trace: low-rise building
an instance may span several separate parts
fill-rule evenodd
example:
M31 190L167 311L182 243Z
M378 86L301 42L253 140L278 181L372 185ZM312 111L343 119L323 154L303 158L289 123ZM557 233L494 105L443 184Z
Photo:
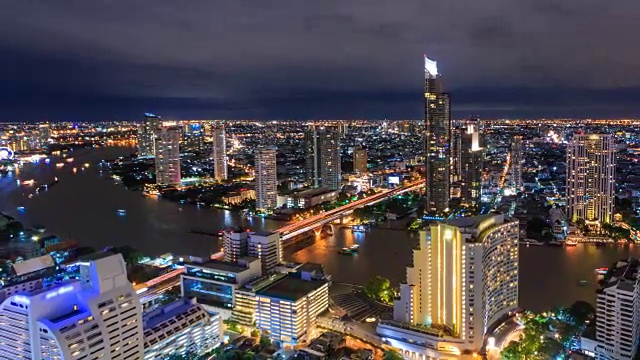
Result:
M244 189L244 188L237 191L229 193L222 198L223 202L227 204L234 205L239 204L247 200L253 200L256 198L256 194L255 190L251 189Z
M286 203L288 208L309 208L324 202L331 202L337 199L339 191L337 190L331 190L322 186L321 188L312 189L296 192L286 197Z
M220 316L215 313L209 314L198 304L196 299L183 298L162 307L154 311L144 314L143 318L144 332L144 359L157 359L171 355L183 355L187 353L199 355L219 345L222 340L222 329Z

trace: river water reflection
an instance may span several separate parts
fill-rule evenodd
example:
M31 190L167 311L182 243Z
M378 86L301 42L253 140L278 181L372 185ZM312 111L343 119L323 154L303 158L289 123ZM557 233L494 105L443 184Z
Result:
M59 168L55 164L64 160L54 157L50 163L26 164L18 173L0 178L0 210L30 225L41 224L47 226L47 231L64 239L74 239L83 245L101 248L110 245L131 245L147 253L156 255L168 252L203 256L219 250L220 244L216 237L192 234L190 230L204 230L214 232L227 226L241 225L256 230L275 230L284 223L258 218L248 220L233 212L185 205L142 196L139 192L129 191L109 177L107 172L100 173L99 161L131 153L134 149L118 147L74 151L69 155L76 160ZM541 311L558 304L568 304L578 299L594 302L596 283L594 268L605 266L628 255L637 256L640 252L638 247L580 245L572 248L534 246L520 248L520 305L534 311ZM405 279L405 268L411 261L411 250L418 242L417 234L392 229L376 228L364 233L353 233L346 229L338 230L335 235L308 240L310 246L285 249L285 260L301 262L311 261L322 264L335 281L362 284L372 277L379 274L387 277L396 284ZM56 176L61 182L50 190L28 198L38 185L51 182ZM359 253L354 256L337 254L338 249L353 244L361 245ZM25 180L35 179L35 186L19 185L16 180ZM126 209L126 215L122 216L117 213L117 209ZM17 212L17 206L25 206L25 212ZM589 282L583 286L577 285L581 279ZM83 163L89 163L90 167L84 168Z

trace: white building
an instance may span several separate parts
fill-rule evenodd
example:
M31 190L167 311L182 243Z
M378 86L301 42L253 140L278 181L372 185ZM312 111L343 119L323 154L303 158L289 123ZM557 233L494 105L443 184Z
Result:
M277 265L281 263L283 259L282 253L282 249L279 232L253 232L249 235L248 246L248 256L258 258L261 260L262 268L262 274L265 275L273 272Z
M222 341L222 332L221 319L218 314L209 314L193 299L183 298L154 311L145 314L143 318L144 330L144 359L158 359L172 354L181 355L188 353L199 355L219 345Z
M0 306L0 337L2 341L0 348L0 359L69 360L91 359L136 360L142 359L143 353L142 308L133 286L127 280L126 265L121 255L115 255L108 253L100 253L87 258L78 264L82 280L74 280L41 289L10 296Z
M256 153L255 162L256 205L257 209L267 210L275 208L277 205L277 182L276 147L259 147Z
M138 154L141 156L155 156L155 142L156 134L160 129L162 125L162 119L158 116L147 112L144 116L144 120L142 124L138 127L137 139L138 145Z
M572 140L567 147L567 218L574 223L579 219L583 219L589 226L597 228L602 222L607 223L613 222L615 183L615 146L612 135L606 134L575 134Z
M638 281L640 262L636 259L630 259L629 261L619 262L616 266L611 277L606 282L597 292L596 315L596 339L595 360L630 360L635 358L640 337L640 289Z
M214 179L219 181L227 179L227 166L226 143L226 134L224 126L220 126L214 128L212 132L213 143L212 144L212 154L214 174Z
M230 318L235 304L236 290L253 280L262 276L262 268L259 258L241 258L236 262L230 262L214 260L199 263L195 262L185 264L185 270L181 278L181 296L189 298L193 298L209 312L219 313L224 320Z
M223 232L223 246L224 260L230 262L236 261L241 258L247 256L248 252L248 239L249 233L241 229L229 229L224 231Z
M272 341L284 347L292 347L304 340L310 340L316 326L317 316L328 308L329 302L329 283L322 273L317 271L319 265L311 264L305 264L295 273L291 273L268 286L256 292L256 322L258 328L268 334Z
M421 232L419 248L413 252L413 266L407 268L407 283L400 285L401 298L394 303L394 322L381 323L377 331L388 343L404 352L406 356L424 359L449 359L466 351L478 351L482 348L483 337L490 326L502 320L518 307L518 222L505 220L503 214L489 214L480 216L460 218L446 222L434 223L427 232ZM407 342L409 332L417 339ZM437 344L435 348L427 344Z
M320 171L321 177L320 182L320 186L335 190L339 190L342 184L341 165L340 135L337 127L326 127L319 133L320 153Z
M179 149L180 139L180 128L175 126L163 127L157 134L155 141L155 163L156 183L162 185L170 185L179 186L181 181L180 164L180 153Z

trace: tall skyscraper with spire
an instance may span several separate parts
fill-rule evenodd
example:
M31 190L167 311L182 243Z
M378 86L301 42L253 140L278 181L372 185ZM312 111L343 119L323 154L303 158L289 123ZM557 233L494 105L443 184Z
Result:
M450 100L449 94L442 92L441 80L437 68L437 63L425 56L425 88L424 92L425 104L425 133L424 137L425 145L426 189L427 211L432 214L442 214L449 207L450 187L450 168L451 164L450 157L451 127Z

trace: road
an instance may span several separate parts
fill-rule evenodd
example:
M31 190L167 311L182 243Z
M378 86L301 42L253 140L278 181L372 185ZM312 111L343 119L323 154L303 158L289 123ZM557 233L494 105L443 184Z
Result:
M424 180L418 180L403 186L381 192L371 196L350 203L332 210L321 213L285 226L277 230L281 235L281 239L285 241L295 236L329 223L339 219L344 216L352 213L354 209L374 204L390 197L404 193L408 191L415 190L425 185Z

